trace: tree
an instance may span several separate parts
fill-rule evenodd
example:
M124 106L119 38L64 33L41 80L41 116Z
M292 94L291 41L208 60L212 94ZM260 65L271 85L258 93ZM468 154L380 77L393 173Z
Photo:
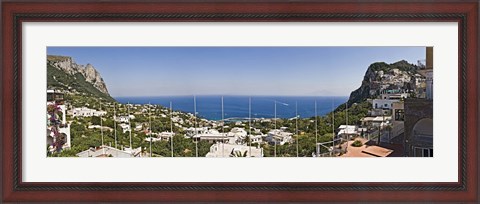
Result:
M60 152L55 152L50 155L53 157L78 157L76 156L77 152L73 149L65 149Z
M92 116L91 119L91 123L94 125L100 125L100 117L96 116Z
M246 144L250 145L250 138L251 140L250 135L246 135L242 142L242 144Z

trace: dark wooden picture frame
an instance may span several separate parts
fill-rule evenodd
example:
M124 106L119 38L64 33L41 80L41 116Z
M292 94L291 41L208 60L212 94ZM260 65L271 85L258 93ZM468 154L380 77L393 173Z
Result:
M176 3L154 2L102 2L98 1L36 2L2 1L2 37L1 102L2 189L2 202L25 201L207 201L447 201L478 202L478 75L478 1L442 1L434 2L402 1L397 3L393 1L383 2L353 2L343 1L338 3L320 2L246 2L242 3L222 2L186 2ZM232 22L254 21L271 22L303 22L308 21L343 22L458 22L459 27L458 68L459 83L458 132L458 182L452 183L355 183L351 182L333 183L294 183L286 182L264 183L56 183L34 183L22 182L22 70L22 22L124 22L166 21L213 22L217 21Z

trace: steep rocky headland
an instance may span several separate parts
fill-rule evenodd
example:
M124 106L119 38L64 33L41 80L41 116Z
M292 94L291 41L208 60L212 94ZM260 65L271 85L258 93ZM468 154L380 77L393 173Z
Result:
M360 86L359 88L351 92L348 102L349 106L353 104L362 102L369 98L375 98L383 92L381 91L390 90L398 90L407 92L411 92L415 91L417 80L425 78L416 72L420 67L414 64L410 64L406 61L401 61L390 64L383 62L376 62L370 65L366 71Z
M89 93L95 96L104 98L108 100L113 100L108 91L106 84L98 71L90 64L84 65L80 65L76 63L71 57L67 56L61 56L47 55L47 75L48 73L47 84L48 88L58 88L66 90L75 91L85 93Z

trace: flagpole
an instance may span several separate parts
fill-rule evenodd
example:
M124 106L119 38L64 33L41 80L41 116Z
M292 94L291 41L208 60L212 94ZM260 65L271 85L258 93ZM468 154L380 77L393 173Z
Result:
M152 132L151 119L151 115L150 110L151 106L150 105L150 101L149 103L148 109L149 119L149 130L150 144L149 148L150 152L150 157L152 157Z
M196 117L197 113L196 108L196 97L194 94L194 129L195 133L194 136L194 140L196 151L196 157L198 157L198 141L196 141L196 137L198 133L197 132L197 124Z
M335 117L334 102L334 98L332 98L332 135L333 133L332 142L332 149L333 155L335 155L333 151L334 151L335 145L334 147L335 143L334 144L335 140Z
M225 132L224 127L225 126L224 121L224 100L223 96L221 96L221 100L222 116L222 135L225 136ZM222 142L222 157L224 157L224 142Z
M346 124L348 127L348 100L346 103Z
M196 118L197 111L196 110L196 97L194 94L194 124L195 130L194 128L195 134L196 136L197 132L197 128L196 130L197 125Z
M116 122L116 105L114 102L114 129L115 145L116 150L117 148L117 137Z
M317 119L317 102L315 99L315 145L316 149L317 149L318 141L318 131L317 122L318 124ZM316 155L318 158L318 150L316 153Z
M129 125L129 132L130 146L132 153L133 151L132 141L131 126L131 121L129 107L129 101L127 105L127 110Z
M276 127L276 114L277 110L275 109L277 109L276 104L278 102L274 101L274 129L278 129Z
M348 132L348 100L345 104L346 108L345 111L346 109L346 129L345 129L347 134L345 135L347 135L346 146L345 152L347 152L348 146L349 137Z
M248 140L249 144L249 152L251 158L251 156L251 131L252 127L251 126L251 97L249 97L249 132L250 136L248 137L249 141Z
M102 111L102 105L100 100L100 124L101 136L102 146L103 154L105 154L104 140L103 131L103 121L102 121L103 119L101 111Z
M274 134L274 136L277 128L276 125L276 117L277 107L277 103L275 99L274 104L274 131L275 129ZM274 141L274 157L276 157L276 148L277 150L276 145L277 147L276 143L276 139L272 137Z
M296 112L296 117L295 115L296 121L296 133L295 131L296 137L296 155L298 158L299 154L299 147L298 140L299 142L298 137L299 137L298 132L298 105L296 100L295 106Z
M173 157L174 156L173 151L173 135L174 137L173 128L173 114L172 103L170 100L170 115L171 123L170 121L171 133L170 141L171 143L171 157Z

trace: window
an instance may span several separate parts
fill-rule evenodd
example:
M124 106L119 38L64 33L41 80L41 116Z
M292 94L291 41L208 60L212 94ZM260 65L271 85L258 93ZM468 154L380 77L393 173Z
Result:
M428 148L414 147L414 157L433 157L433 148Z
M53 101L54 100L54 96L53 93L47 93L47 101Z
M396 110L395 111L395 120L400 121L404 121L404 110L400 109Z

